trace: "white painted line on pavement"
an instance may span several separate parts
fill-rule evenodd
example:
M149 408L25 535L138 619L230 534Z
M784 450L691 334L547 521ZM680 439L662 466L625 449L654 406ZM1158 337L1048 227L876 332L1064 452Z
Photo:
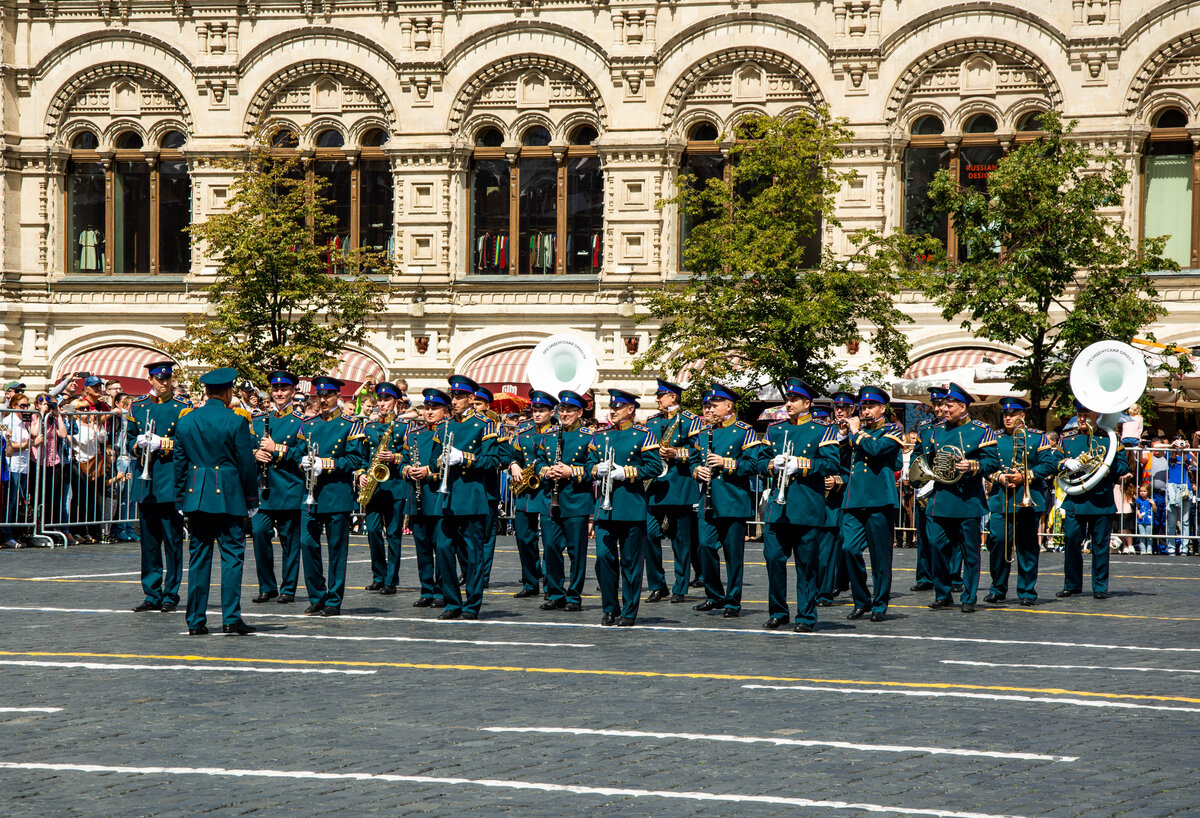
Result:
M260 631L249 635L257 637L292 639L307 639L353 641L388 641L410 643L458 644L484 646L514 646L588 648L594 647L594 644L580 643L502 641L493 641L385 636L351 636L329 635L288 634L267 633Z
M353 772L320 772L316 771L187 767L144 767L80 764L22 762L0 762L0 769L32 771L175 776L186 775L239 778L253 777L334 781L374 781L431 785L451 785L613 797L648 797L672 800L766 804L787 806L851 810L873 813L896 813L944 818L1022 818L1017 816L857 802L838 801L764 795L653 790L637 788L595 787L500 779L477 779L420 775L415 776Z
M140 572L116 572L112 573L98 573L69 575L47 576L29 577L28 580L48 580L71 579L97 578L123 576L140 576Z
M733 735L631 731L600 729L539 727L485 727L479 729L486 732L499 733L534 733L639 738L677 739L693 741L704 741L751 744L764 743L781 746L822 747L867 751L961 756L1059 762L1075 762L1079 757L1029 753L975 750L922 746L865 744L840 741L801 740L770 737L746 737Z
M1111 701L1098 701L1064 698L1022 696L1018 695L966 693L937 691L905 691L890 689L858 688L839 688L793 685L784 686L751 684L741 686L745 689L790 691L829 692L844 694L864 694L938 698L959 698L1032 703L1047 703L1089 707L1164 711L1194 713L1200 713L1200 708L1194 708L1148 705Z
M995 663L978 661L956 660L940 660L942 664L999 668L1028 669L1073 670L1094 670L1169 673L1184 674L1200 674L1200 669L1185 669L1136 666L1110 666L1076 665L1027 664L1011 663Z
M188 665L148 665L84 662L58 662L15 660L0 660L0 665L97 670L125 670L148 671L176 670L195 671L274 673L356 675L372 675L378 671L372 670L349 670L314 668L273 668L213 665L198 666Z
M7 713L23 713L27 712L40 713L50 713L61 712L64 708L50 707L0 707L0 714Z

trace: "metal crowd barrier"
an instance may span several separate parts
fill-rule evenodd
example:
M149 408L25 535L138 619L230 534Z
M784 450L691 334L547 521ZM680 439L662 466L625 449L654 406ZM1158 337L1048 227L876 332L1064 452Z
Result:
M3 468L0 472L0 546L49 545L137 539L134 530L137 511L132 499L133 481L137 479L141 468L126 455L126 422L122 413L60 410L52 404L44 413L32 404L30 410L0 408L0 435L3 439Z

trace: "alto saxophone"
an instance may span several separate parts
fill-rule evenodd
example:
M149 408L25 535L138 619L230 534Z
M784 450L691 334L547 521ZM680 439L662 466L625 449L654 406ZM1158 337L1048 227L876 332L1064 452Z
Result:
M371 499L380 483L387 481L391 475L388 465L380 459L381 453L390 449L390 444L394 429L395 421L393 420L390 424L380 440L367 472L367 480L358 493L357 502L364 507Z

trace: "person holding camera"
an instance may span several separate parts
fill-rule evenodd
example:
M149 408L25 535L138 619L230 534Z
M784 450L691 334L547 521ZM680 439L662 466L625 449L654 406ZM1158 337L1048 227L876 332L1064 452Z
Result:
M1191 453L1187 452L1187 440L1181 435L1176 435L1172 442L1167 458L1166 481L1166 535L1176 537L1173 548L1176 555L1187 555L1192 544L1192 498L1196 488L1194 477L1195 461ZM1171 553L1170 539L1165 552Z

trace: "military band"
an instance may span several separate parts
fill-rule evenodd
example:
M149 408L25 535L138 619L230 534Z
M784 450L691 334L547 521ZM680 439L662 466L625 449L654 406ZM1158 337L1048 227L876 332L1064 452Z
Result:
M240 587L248 519L259 584L254 602L293 602L302 560L310 615L338 616L344 603L351 516L362 514L371 558L371 590L390 596L405 584L419 589L412 606L438 608L441 620L480 617L503 473L507 478L520 564L519 600L546 594L541 610L575 612L586 609L589 526L593 521L601 624L629 627L637 622L645 577L649 602L686 600L692 552L699 549L706 597L694 609L735 618L742 612L747 521L762 519L768 617L762 627L810 633L845 581L854 599L847 618L885 621L892 594L892 556L900 498L902 427L886 420L890 396L876 385L833 394L833 416L814 403L820 393L799 377L788 378L784 391L787 416L760 433L736 416L737 392L717 383L703 395L703 418L681 407L682 387L661 379L657 385L658 412L640 424L638 395L610 388L607 424L594 432L582 424L587 398L576 391L530 391L530 420L499 435L488 390L463 375L451 376L447 389L424 388L416 423L400 417L408 397L391 381L377 385L378 414L365 425L339 408L343 382L324 376L311 380L321 411L305 421L292 407L299 378L281 369L268 374L271 408L255 417L232 405L233 369L214 370L201 378L209 398L198 411L170 396L171 363L150 366L154 394L132 405L129 451L142 461L143 601L135 610L173 610L179 598L183 514L190 534L187 632L204 635L213 550L221 554L222 629L235 635L254 631L241 618ZM990 605L1008 601L1016 565L1015 596L1023 606L1036 604L1040 517L1047 511L1047 481L1056 480L1064 491L1064 597L1082 593L1082 549L1091 548L1093 597L1106 598L1114 485L1129 471L1128 459L1095 414L1079 406L1076 428L1063 435L1057 448L1024 421L1029 405L1015 396L1000 400L1001 433L970 417L971 394L954 383L930 392L939 417L920 425L907 477L916 491L917 591L933 588L935 609L953 605L955 556L963 567L961 610L975 610L980 570L981 519L986 515ZM401 537L411 528L416 570L407 580L401 567ZM660 546L664 533L672 539L669 569ZM795 613L789 604L789 560L795 584ZM274 536L279 540L282 573L275 575Z

